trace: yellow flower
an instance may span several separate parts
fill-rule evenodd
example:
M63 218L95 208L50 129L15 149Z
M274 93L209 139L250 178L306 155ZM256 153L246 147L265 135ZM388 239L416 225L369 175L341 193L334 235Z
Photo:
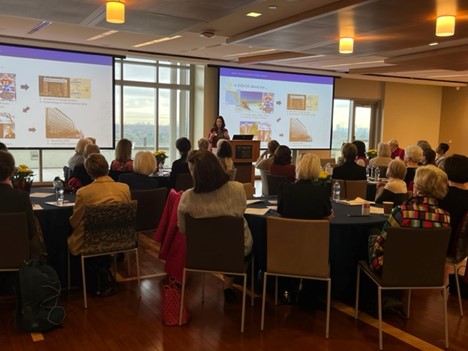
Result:
M160 150L156 150L158 151L154 151L153 153L156 159L158 164L160 163L164 163L165 159L168 157L165 152L166 151Z
M322 170L319 175L319 179L327 179L328 177L328 175L326 171Z

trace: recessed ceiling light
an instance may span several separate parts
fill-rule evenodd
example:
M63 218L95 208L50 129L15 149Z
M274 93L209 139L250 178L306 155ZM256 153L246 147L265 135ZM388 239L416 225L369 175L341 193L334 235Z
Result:
M177 39L183 37L179 35L175 35L177 36L170 37L166 37L150 41L138 44L131 46L137 48L154 44L172 40Z
M277 10L278 8L278 6L276 5L270 5L269 4L268 9L273 10Z
M91 37L85 40L89 41L92 41L100 39L110 35L114 34L118 32L117 30L111 30L106 32L105 32L101 34Z
M246 16L253 17L258 17L262 15L261 13L255 12L249 12L251 13L247 13Z
M436 46L440 44L437 42L433 42L427 45L432 46Z

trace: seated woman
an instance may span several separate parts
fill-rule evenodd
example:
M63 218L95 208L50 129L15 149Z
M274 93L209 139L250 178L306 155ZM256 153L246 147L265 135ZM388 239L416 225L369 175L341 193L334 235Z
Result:
M187 160L188 154L191 149L191 143L189 139L183 137L176 140L176 147L180 154L180 158L174 161L172 164L171 172L169 180L169 184L170 188L174 188L178 174L186 173L186 174L190 173L188 166Z
M75 147L75 154L69 159L68 163L68 167L69 167L72 172L76 166L79 165L83 165L84 163L84 151L85 147L89 144L93 144L91 140L87 138L83 138L79 139Z
M178 209L178 226L181 232L185 234L185 214L188 214L195 218L206 218L224 216L228 216L243 217L246 206L246 197L243 185L239 182L229 181L229 177L222 167L215 155L208 151L202 150L190 153L188 160L189 168L194 180L194 187L185 191L182 195ZM253 243L252 237L249 228L244 218L244 255L246 256L251 252ZM228 302L233 300L235 296L232 286L233 282L231 277L225 276L224 282L225 292L225 298Z
M13 188L10 179L14 172L15 168L15 161L12 155L7 151L0 151L0 213L22 212L26 214L29 240L30 256L33 259L38 259L43 251L42 245L38 235L30 198L27 192Z
M131 159L132 149L132 142L127 139L121 139L117 144L115 151L115 159L111 162L110 169L113 171L126 171L128 172L133 171L133 160Z
M389 182L383 183L378 183L377 187L375 203L381 204L385 201L393 202L395 206L400 205L407 200L408 196L406 183L404 181L405 176L407 171L406 167L403 161L395 159L391 161L387 169L386 176Z
M273 158L273 162L270 167L270 174L273 175L286 176L289 183L295 181L295 166L291 164L292 156L291 151L289 147L285 145L281 145L275 150Z
M109 169L109 165L103 155L94 153L88 156L85 161L85 167L87 172L94 180L92 183L79 189L76 194L76 198L72 216L70 218L70 223L73 229L72 233L67 240L70 253L74 255L79 255L82 249L84 237L84 214L86 206L92 204L100 204L120 202L131 202L130 190L127 184L118 183L108 176Z
M356 146L357 150L357 155L355 161L357 164L363 167L365 167L367 166L369 161L367 157L366 156L366 148L365 143L359 140L356 140L351 143L354 144Z
M257 169L269 172L271 165L273 162L274 158L274 154L279 145L278 141L274 140L270 140L272 141L268 142L267 148L259 157L256 162L255 166Z
M384 251L386 236L387 238L386 228L391 227L408 227L425 228L446 227L450 227L450 217L449 213L438 206L438 199L444 198L447 192L447 175L437 167L432 165L418 167L416 171L414 182L413 198L399 206L395 208L384 225L382 232L378 235L373 235L369 236L369 265L372 270L376 272L382 272L384 261Z
M392 160L391 155L391 151L390 146L386 143L382 143L382 142L378 144L377 153L377 157L375 157L369 160L369 166L378 167L388 167L388 166Z
M435 160L436 158L436 154L434 150L430 149L423 149L423 155L421 161L422 165L430 165L428 164L436 165Z
M407 168L407 172L404 180L406 183L409 191L413 191L413 182L415 175L416 170L419 166L422 156L422 150L419 146L415 145L409 145L405 150L405 155L404 160Z
M468 252L457 252L458 239L455 235L462 220L464 215L468 212L468 157L461 155L455 154L446 158L444 164L445 169L448 179L448 190L447 194L439 203L440 207L450 213L450 221L452 229L451 239L449 245L449 250L448 255L459 258L464 255L466 256Z
M200 138L197 143L198 145L198 149L201 150L209 150L210 144L207 138Z
M70 173L70 179L68 182L68 186L74 191L83 186L91 184L93 180L86 170L84 164L80 164L75 166L74 170ZM96 153L100 154L100 149L98 145L94 144L86 144L83 155L85 160L90 154Z
M358 165L355 161L357 154L357 149L355 145L351 143L344 143L341 149L344 162L341 164L336 166L333 170L332 179L354 180L366 180L366 168Z
M326 187L321 183L317 181L320 173L320 159L315 154L309 153L305 153L296 166L296 175L297 181L294 183L286 183L282 184L278 197L278 207L277 211L284 217L288 218L303 219L330 219L332 216L332 208L329 193Z
M159 184L156 178L148 177L155 172L157 167L155 158L153 154L149 151L140 151L136 153L133 165L134 167L134 172L130 173L124 173L120 175L118 181L127 184L130 188L130 190L134 190L153 189L157 188Z
M235 171L234 164L232 158L232 149L230 143L223 139L220 139L217 144L216 146L217 152L217 156L223 168L228 174L230 178L230 180L234 180L235 176Z

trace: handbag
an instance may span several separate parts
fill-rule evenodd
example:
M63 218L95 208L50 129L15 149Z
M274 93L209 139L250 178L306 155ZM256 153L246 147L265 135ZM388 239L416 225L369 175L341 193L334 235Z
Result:
M169 326L179 325L179 313L181 298L181 292L180 294L181 287L180 283L176 281L174 277L170 277L168 283L163 286L162 293L162 320L164 325ZM187 309L183 306L182 317L182 325L187 324L190 318L190 315Z
M462 298L468 299L468 282L466 279L465 281L465 276L458 273L458 270L462 267L459 267L456 273L452 274L449 274L449 290L450 294L455 295L457 295L456 282L455 278L456 280L457 278L459 283L460 289L460 294Z

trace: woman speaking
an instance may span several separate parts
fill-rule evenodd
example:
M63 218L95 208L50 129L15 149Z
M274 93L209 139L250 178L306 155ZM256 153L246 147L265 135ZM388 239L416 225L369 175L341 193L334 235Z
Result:
M216 148L218 140L223 139L230 140L230 137L228 131L225 127L225 122L223 117L222 116L218 116L215 120L213 127L210 130L208 137L208 139L210 143L212 149Z

